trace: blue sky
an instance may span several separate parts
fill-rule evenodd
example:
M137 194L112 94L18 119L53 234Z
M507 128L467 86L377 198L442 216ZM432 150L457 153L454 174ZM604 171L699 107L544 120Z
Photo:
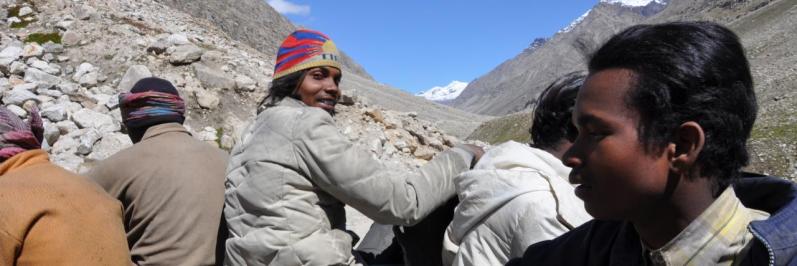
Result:
M409 92L414 93L438 86L444 86L455 80L469 82L488 72L501 63L517 55L537 37L549 37L569 24L596 4L598 0L528 0L498 1L410 0L389 1L379 0L356 0L344 1L322 0L266 0L276 9L285 15L296 25L321 31L330 36L340 49L347 53L378 81Z

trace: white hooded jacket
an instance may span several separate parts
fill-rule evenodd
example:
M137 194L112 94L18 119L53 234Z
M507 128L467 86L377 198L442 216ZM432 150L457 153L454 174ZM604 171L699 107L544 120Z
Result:
M509 259L522 256L528 246L537 242L554 238L591 219L584 209L582 201L575 196L573 186L567 181L570 170L557 158L545 151L511 141L497 146L489 150L472 170L455 177L454 182L460 202L456 208L453 220L447 229L444 239L443 262L448 265L504 265Z

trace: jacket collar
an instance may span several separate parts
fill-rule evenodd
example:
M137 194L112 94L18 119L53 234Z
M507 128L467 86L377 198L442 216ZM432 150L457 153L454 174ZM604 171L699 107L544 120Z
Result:
M183 125L178 123L165 123L149 127L146 131L141 140L141 142L159 135L171 132L182 132L186 134L191 135Z
M764 176L749 176L741 178L734 186L734 190L744 205L750 208L766 211L771 214L769 219L751 222L750 227L756 237L763 242L773 254L775 259L789 259L797 256L797 185L793 182L780 178Z
M3 162L0 166L0 177L10 172L13 172L14 170L37 164L49 162L49 158L47 153L41 149L36 149L32 150L29 150L15 155Z

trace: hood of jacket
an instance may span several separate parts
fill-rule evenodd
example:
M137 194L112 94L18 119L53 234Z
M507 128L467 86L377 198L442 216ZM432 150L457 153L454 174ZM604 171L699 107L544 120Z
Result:
M455 214L450 226L450 237L457 245L467 233L477 226L487 217L513 199L526 193L537 191L553 191L555 195L558 191L564 193L568 190L572 193L573 187L567 181L570 170L557 158L548 152L519 143L511 141L494 147L487 151L473 169L454 178L454 182L460 202L456 209ZM560 202L560 205L580 204L583 210L583 202Z

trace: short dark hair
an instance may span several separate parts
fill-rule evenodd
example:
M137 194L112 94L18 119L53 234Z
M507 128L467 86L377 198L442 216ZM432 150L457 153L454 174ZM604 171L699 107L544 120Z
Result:
M573 110L578 92L584 81L586 75L582 72L571 72L557 79L541 92L538 98L538 102L533 112L532 125L528 132L531 134L532 146L542 149L550 149L555 147L564 141L574 141L578 133L571 120L571 114Z
M715 194L728 185L734 178L739 177L741 167L747 165L749 158L746 143L756 118L757 106L749 64L739 38L731 30L712 22L675 22L662 24L633 26L617 34L594 53L589 62L589 74L612 68L633 70L634 76L626 101L630 108L636 111L640 117L638 129L640 141L648 151L659 151L671 140L676 129L684 122L696 121L705 132L705 144L695 163L701 175L711 177L715 185Z

